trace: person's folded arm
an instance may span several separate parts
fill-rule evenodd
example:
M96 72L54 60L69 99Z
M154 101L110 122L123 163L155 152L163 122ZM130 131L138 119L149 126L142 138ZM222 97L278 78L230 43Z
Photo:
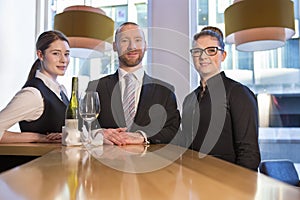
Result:
M236 158L236 163L242 166L246 167L250 169L256 170L260 162L260 153L258 143L258 112L257 103L255 98L253 94L246 88L241 86L237 86L232 94L230 98L231 104L231 114L233 122L232 121L234 133L235 142L234 140Z
M166 120L161 129L159 132L155 133L151 132L154 130L143 130L144 132L148 134L148 141L151 143L170 143L177 133L178 133L180 125L180 114L178 109L177 108L177 104L175 94L172 92L170 92L167 99L165 104L164 107L166 111Z
M61 133L52 133L48 135L41 134L32 132L24 132L20 133L8 131L4 131L3 137L1 138L0 143L26 143L30 142L35 143L60 143L61 141Z
M28 121L32 121L38 119L42 115L44 107L43 99L40 92L36 88L28 87L18 92L8 104L0 113L0 144L6 141L17 142L24 142L23 137L25 137L25 141L31 142L35 142L35 140L31 133L28 137L28 135L17 132L6 131L10 128L15 124L19 122L24 120ZM9 140L5 135L9 134ZM16 135L13 137L11 136Z

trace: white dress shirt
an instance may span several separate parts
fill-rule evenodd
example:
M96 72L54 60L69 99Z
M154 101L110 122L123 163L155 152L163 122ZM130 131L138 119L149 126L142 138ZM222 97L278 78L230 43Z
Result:
M142 67L138 69L135 71L130 73L134 74L135 79L136 83L135 101L135 112L136 112L139 101L141 90L143 83L144 72L145 72L143 68ZM121 90L121 94L122 100L123 101L124 92L125 90L125 79L124 77L128 72L120 68L118 68L119 82ZM140 130L137 130L137 132L141 134L144 138L145 142L145 144L149 144L149 140L148 142L146 133Z
M135 97L135 109L137 108L139 101L140 94L143 82L144 73L144 69L142 67L137 70L130 73L134 74L136 85L135 83L136 88ZM118 70L119 80L121 91L122 100L123 102L123 98L125 89L125 79L124 77L128 72L120 68Z
M44 110L44 104L42 96L39 90L33 87L27 87L22 89L18 92L16 94L3 110L0 113L0 139L6 129L7 130L15 124L19 122L24 120L29 122L38 119L42 114ZM58 82L54 81L50 78L43 74L39 71L37 71L35 77L40 78L47 87L51 90L57 95L59 99L61 99L60 94L60 90L63 90L66 95L66 90L64 86L60 85Z

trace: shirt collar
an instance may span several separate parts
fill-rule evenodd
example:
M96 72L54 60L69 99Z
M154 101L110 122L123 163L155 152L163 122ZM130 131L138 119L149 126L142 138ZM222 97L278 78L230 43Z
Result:
M144 82L143 81L144 74L144 70L141 66L141 68L139 68L133 72L131 72L133 75L134 73L134 75L139 82L140 83ZM124 77L128 72L127 72L124 70L120 68L118 68L119 80L123 79Z
M224 78L225 76L225 75L224 71L221 71L221 72L208 79L206 82L206 88L208 84L209 85L213 85L219 82L220 78L219 80L220 77ZM200 82L200 86L203 87L203 85L201 81Z
M38 69L36 72L36 73L35 77L41 79L45 85L49 88L54 92L57 94L60 94L60 84L56 81L55 81L39 71Z

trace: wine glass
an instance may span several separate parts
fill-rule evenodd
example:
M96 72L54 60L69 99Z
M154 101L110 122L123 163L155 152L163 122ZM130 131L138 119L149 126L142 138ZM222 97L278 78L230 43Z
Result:
M82 118L88 125L88 133L86 141L83 141L83 143L91 144L92 143L92 139L91 124L98 116L100 111L100 102L99 97L97 92L88 91L86 92L81 93L79 101L79 113Z

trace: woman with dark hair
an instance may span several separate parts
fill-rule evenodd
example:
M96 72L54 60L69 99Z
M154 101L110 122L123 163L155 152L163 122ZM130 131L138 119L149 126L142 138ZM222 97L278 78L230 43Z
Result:
M0 143L27 142L61 142L61 134L64 123L65 110L68 103L67 100L65 88L57 82L57 76L63 76L70 61L69 55L70 51L69 41L65 35L58 31L46 31L39 36L36 45L36 49L37 59L31 69L26 82L22 89L18 92L4 109L0 113ZM8 131L9 128L19 122L21 132L16 132Z
M200 77L200 86L197 88L186 97L183 104L182 121L182 127L185 138L185 146L202 153L201 155L208 154L250 169L256 170L260 162L260 155L258 143L258 110L255 96L251 90L242 84L227 77L221 69L221 64L226 58L227 54L225 50L225 45L223 41L223 34L221 30L216 27L209 26L204 28L198 33L194 35L192 49L190 50L194 65Z

